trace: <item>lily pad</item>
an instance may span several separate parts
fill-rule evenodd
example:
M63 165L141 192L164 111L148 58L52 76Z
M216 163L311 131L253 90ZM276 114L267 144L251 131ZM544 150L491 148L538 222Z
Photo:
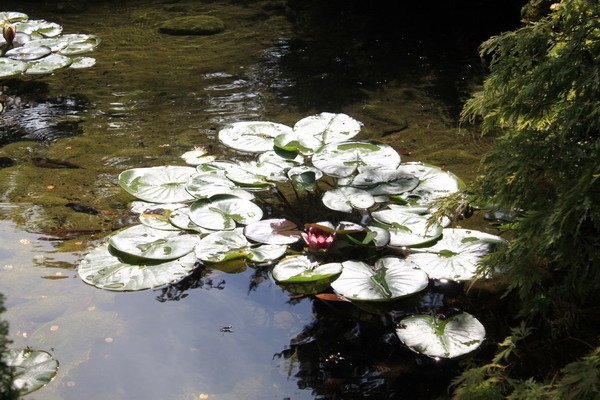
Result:
M274 143L278 148L290 151L299 151L304 154L312 154L325 144L347 141L358 134L362 125L361 123L344 114L323 113L313 116L307 117L297 122L293 131L281 135L276 138Z
M59 24L42 20L30 20L26 21L19 22L16 26L17 31L25 33L29 35L40 36L51 38L60 35L63 29Z
M389 245L395 247L409 247L426 245L438 239L442 234L442 229L441 225L434 223L428 226L428 219L417 214L407 212L397 209L387 209L371 213L373 217L382 227L390 232L390 241Z
M263 215L262 209L252 202L233 196L224 195L218 196L208 200L199 200L192 204L190 214L190 220L203 228L215 230L233 230L236 226L236 222L244 225L259 221Z
M124 171L120 174L118 180L121 187L129 193L138 198L149 202L164 203L184 202L194 200L194 197L186 191L185 186L192 176L196 174L196 170L192 167L168 166L162 166L158 167L137 168Z
M195 231L202 234L206 234L213 233L214 231L201 227L191 221L189 217L190 207L183 207L172 211L169 216L169 220L171 224L183 230Z
M367 191L351 187L340 187L342 188L333 189L326 192L323 196L322 201L324 205L330 209L343 212L350 213L355 209L363 210L367 209L375 204L375 202L372 195L367 192Z
M17 60L2 57L0 60L0 78L7 78L19 75L25 71L27 67L27 63Z
M2 356L4 363L8 366L14 368L13 387L18 390L20 395L25 395L39 389L49 383L56 375L59 363L46 351L25 349L19 350L13 349L5 352Z
M416 176L420 181L417 187L411 191L403 193L402 197L408 200L413 205L428 205L440 198L445 197L460 190L464 185L460 179L453 174L437 167L415 162L400 165L396 170Z
M400 323L396 332L401 341L413 351L435 358L454 358L468 353L478 348L485 338L485 328L477 319L468 313L463 312L443 320L429 315L417 315L405 318Z
M71 58L58 54L52 54L48 56L41 59L32 61L28 63L28 67L25 73L28 75L36 75L49 74L62 69L66 68L70 66L72 62Z
M61 39L68 41L68 45L63 48L59 52L64 55L77 55L89 52L93 50L100 44L100 38L94 35L82 34L68 34L61 36Z
M348 142L336 143L326 145L315 153L312 158L313 165L321 170L326 174L335 177L341 178L349 176L356 172L358 168L366 166L375 167L396 168L400 162L400 155L391 147L385 144L372 141L352 141Z
M260 163L253 161L248 162L240 162L236 165L228 169L224 174L232 181L242 186L258 188L264 188L276 186L273 182L282 182L288 179L284 171L284 169L277 165L266 162L264 163Z
M91 57L76 57L71 60L73 61L69 68L75 69L78 69L89 68L95 65L96 63L96 59Z
M154 207L147 208L140 214L139 219L143 225L156 229L170 231L180 231L181 229L170 222L170 216L173 210L186 206L179 203L173 204L154 204Z
M69 43L69 41L59 37L57 38L44 38L31 40L24 44L25 47L31 47L44 46L50 48L52 52L57 52L61 50L66 47Z
M272 274L274 279L279 282L294 283L313 282L325 279L336 278L342 271L342 263L336 263L319 264L314 257L305 255L293 255L285 258L278 263L273 269Z
M211 262L220 262L240 258L245 258L257 262L271 261L281 257L288 248L284 245L269 245L251 246L243 234L240 228L230 231L221 231L210 234L203 238L197 245L195 249L195 253L198 258L204 261Z
M20 12L7 11L9 12L0 12L0 26L2 26L8 23L10 23L27 20L29 18L28 15Z
M313 167L305 166L297 166L289 169L287 172L289 178L296 189L302 191L313 191L316 187L316 181L323 177L323 173L318 169Z
M110 238L109 242L112 247L124 253L140 258L156 260L169 260L179 258L193 251L194 247L199 239L197 235L181 234L177 232L156 229L143 225L137 225L119 232Z
M14 48L5 53L5 57L15 60L24 61L30 61L40 59L47 56L52 53L51 48L44 46L24 46L20 47Z
M469 280L476 276L478 264L483 257L492 251L499 245L505 243L505 240L497 236L473 230L461 229L444 229L442 239L431 247L420 249L414 249L417 253L408 255L407 260L414 263L428 273L432 279Z
M293 131L290 127L277 123L262 121L251 121L247 122L239 122L228 125L219 132L218 137L222 143L236 150L244 152L256 152L258 153L268 151L273 149L273 141L276 136Z
M394 257L384 257L376 261L375 266L370 266L363 262L355 261L342 262L343 268L342 274L331 285L336 292L350 300L365 301L389 301L399 298L408 296L420 291L427 287L429 281L426 273L420 269L400 258Z
M278 166L282 169L287 169L304 164L304 157L296 152L276 151L272 150L263 153L259 155L257 160L260 164L267 163L274 164Z
M248 238L256 242L268 244L289 244L297 242L301 237L301 232L297 229L297 225L291 221L284 219L269 219L255 222L248 225L244 228L244 235Z
M118 252L105 244L93 250L82 260L77 269L79 276L87 283L102 289L117 291L134 291L154 288L177 282L190 274L195 267L196 261L196 256L192 252L181 258L165 262L150 260L134 259Z
M419 184L419 179L414 175L403 172L396 169L390 169L378 167L365 167L359 168L359 172L351 181L350 185L364 189L374 196L385 195L394 195L410 191L416 188Z
M252 200L255 196L239 188L236 184L226 177L218 174L203 173L193 176L188 182L185 189L193 196L198 199L203 199L218 195L231 195L248 200Z
M186 163L186 164L195 166L206 163L211 162L216 160L216 156L207 155L208 151L204 149L200 148L186 152L180 156Z

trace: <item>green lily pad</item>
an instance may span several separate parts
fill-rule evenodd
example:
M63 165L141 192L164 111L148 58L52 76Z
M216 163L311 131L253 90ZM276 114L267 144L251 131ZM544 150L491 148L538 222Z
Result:
M428 219L417 214L407 212L397 209L387 209L371 213L373 217L382 227L390 232L390 241L389 245L393 247L410 247L426 245L435 241L442 235L442 229L441 225L434 223L428 226Z
M322 171L316 168L307 166L298 166L291 168L287 171L287 175L294 186L296 190L305 191L311 191L315 190L317 180L321 179L323 175Z
M413 205L429 205L436 200L459 191L464 185L460 179L453 174L437 167L415 162L400 165L396 170L416 176L420 181L416 188L409 192L405 192L400 195L407 200Z
M203 173L193 176L188 182L185 189L193 196L198 199L203 199L218 195L231 195L248 200L252 200L255 196L241 189L232 181L226 177L218 174Z
M410 191L416 188L420 181L415 175L405 173L396 169L390 169L378 167L361 167L357 175L351 179L349 185L366 190L374 196L385 195L394 195Z
M244 228L244 235L255 242L269 244L289 244L297 242L301 237L301 232L297 229L297 225L291 221L284 219L269 219L255 222L248 225Z
M25 71L27 67L27 63L17 60L2 57L0 60L0 78L7 78L19 75Z
M245 258L257 262L262 262L271 261L281 257L288 248L284 245L265 245L255 246L250 244L242 233L242 229L239 228L231 231L221 231L210 234L203 238L197 245L195 249L195 253L198 258L204 261L211 262L221 262L241 258Z
M94 35L82 34L68 34L61 36L61 39L68 41L67 46L60 50L60 54L69 56L73 55L77 55L89 52L95 49L100 43L100 38Z
M134 291L154 288L177 282L189 275L195 267L196 261L195 255L191 253L177 259L165 262L164 261L146 260L133 258L118 252L106 243L90 252L78 265L77 271L82 280L89 284L102 289L117 291Z
M62 55L56 54L52 54L39 60L29 61L27 69L25 73L28 75L37 75L50 74L56 71L66 68L70 66L72 62L71 58Z
M42 20L29 20L27 21L23 21L15 24L17 31L25 33L29 35L42 36L50 38L55 37L61 34L63 29L59 24Z
M339 276L342 271L342 263L333 263L319 264L314 257L305 255L294 255L286 257L282 260L273 268L272 275L277 282L286 283L313 283L319 281L327 280L329 284L333 280Z
M57 372L59 364L48 352L40 350L31 350L27 349L17 350L13 349L7 351L2 356L4 363L8 366L14 368L13 387L19 391L20 395L25 395L39 389L49 383L55 376Z
M414 263L427 272L432 279L443 279L460 281L473 279L476 275L478 265L483 257L505 242L505 240L497 236L473 230L461 229L444 229L442 238L435 245L421 249L413 249L416 253L408 255L407 260Z
M435 358L454 358L468 353L478 348L485 338L485 328L477 319L468 313L463 312L443 320L429 315L417 315L405 318L400 323L396 331L397 335L403 343L415 352Z
M89 68L95 65L96 63L96 59L91 57L76 57L72 59L72 64L71 62L70 68L74 69L78 69Z
M180 156L186 163L186 164L195 166L206 163L211 162L216 160L216 156L207 155L208 151L204 149L198 149L192 150L184 153Z
M28 20L28 15L20 12L7 11L9 12L0 12L0 26L6 25L6 24L15 22Z
M370 266L363 262L355 261L347 261L342 263L343 269L342 274L331 285L336 292L350 300L365 301L389 301L414 294L426 288L429 282L427 274L420 269L400 258L394 257L384 257L376 261L375 266Z
M262 121L252 121L248 122L239 122L228 125L219 132L218 139L224 144L236 150L244 152L254 152L258 153L268 151L273 149L273 140L278 135L293 131L290 127L277 123Z
M35 60L40 59L47 56L52 53L51 48L44 46L23 46L21 47L13 48L5 53L5 57L15 60L22 61L31 61Z
M156 229L170 231L180 231L181 229L171 223L170 218L171 213L178 208L185 207L180 203L176 203L172 204L154 204L153 207L149 207L139 214L139 221L144 225Z
M274 182L282 182L288 179L283 168L275 164L267 163L260 163L251 161L249 162L240 162L236 165L228 169L225 173L226 177L237 184L245 187L266 188L275 186Z
M129 193L138 198L149 202L160 203L165 203L184 202L196 199L186 191L185 187L190 178L196 174L196 170L192 167L168 166L161 166L159 167L137 168L124 171L120 174L118 180L121 187Z
M340 187L340 188L329 190L323 196L322 201L324 205L330 209L342 212L351 213L355 209L363 210L367 209L375 204L375 202L372 195L367 192L367 191L351 187Z
M206 229L219 230L233 230L236 226L236 222L244 225L259 221L263 215L262 209L252 202L233 196L224 195L205 200L199 200L192 204L189 218L196 224Z
M140 258L156 260L169 260L179 258L193 251L194 247L200 238L196 235L184 234L177 232L156 229L143 225L137 225L119 232L111 237L109 241L110 245L121 252Z
M298 153L294 152L276 151L272 150L263 153L259 155L257 160L259 164L269 163L274 164L278 166L282 169L287 169L304 164L304 157Z
M348 142L335 143L324 146L313 155L312 160L313 165L318 168L326 174L331 176L341 178L349 176L358 170L359 167L369 166L375 168L375 167L396 168L400 162L400 155L390 146L382 143L371 141L352 141Z

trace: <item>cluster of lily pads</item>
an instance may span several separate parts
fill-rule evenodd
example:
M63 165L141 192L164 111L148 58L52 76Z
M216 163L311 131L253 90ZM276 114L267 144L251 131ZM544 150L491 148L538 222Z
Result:
M204 149L195 149L181 156L189 166L164 166L128 169L119 175L119 186L140 200L133 201L131 210L139 214L140 224L119 231L85 257L78 266L78 273L84 281L99 288L118 291L143 290L180 281L200 265L224 270L224 265L273 265L272 277L284 289L294 293L309 294L331 289L338 295L356 303L393 301L421 292L434 280L464 281L474 278L479 260L504 240L499 237L472 230L446 228L451 220L431 221L432 205L435 200L460 190L462 183L456 176L437 167L416 162L401 163L399 154L390 146L381 142L353 140L363 124L344 114L322 113L299 120L293 128L278 123L258 121L232 123L218 133L220 142L237 151L255 155L246 161L219 160ZM452 358L478 348L485 336L485 329L475 317L462 311L444 320L432 315L413 315L402 320L397 331L399 338L412 350L433 357ZM332 215L337 221L302 221L295 211L311 197L320 199L324 214ZM288 200L293 193L296 202Z
M0 79L23 75L39 75L50 74L65 68L85 68L93 66L96 62L94 58L81 56L95 49L101 41L97 36L86 34L62 34L63 29L59 24L42 20L32 20L24 13L10 11L8 12L0 12L0 28L2 32L0 39Z

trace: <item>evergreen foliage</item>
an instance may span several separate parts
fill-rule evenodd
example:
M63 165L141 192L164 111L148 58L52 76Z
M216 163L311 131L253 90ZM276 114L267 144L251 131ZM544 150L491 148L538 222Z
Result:
M1 356L0 359L0 399L7 400L18 399L18 393L12 386L12 370L3 362ZM8 331L8 324L4 321L0 320L0 356L4 354L7 348L7 345L11 342L7 339ZM3 304L3 297L0 293L0 314L5 311Z
M481 121L482 133L496 135L496 142L482 162L480 175L468 189L466 197L455 196L447 202L446 209L456 208L467 198L475 204L486 204L518 213L517 221L507 226L513 236L509 246L487 258L481 269L482 274L502 267L509 292L516 293L519 300L517 318L523 322L507 339L498 345L498 353L489 363L467 369L454 381L454 399L600 399L600 348L598 344L598 322L600 281L600 2L587 0L563 0L551 5L545 0L532 0L524 10L526 24L520 29L493 37L481 45L481 54L489 63L489 74L482 87L466 104L462 116L464 122Z

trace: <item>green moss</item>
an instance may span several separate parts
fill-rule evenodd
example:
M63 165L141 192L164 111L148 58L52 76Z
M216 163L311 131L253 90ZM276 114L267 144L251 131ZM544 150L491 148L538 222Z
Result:
M210 35L219 33L225 30L225 23L220 19L212 16L204 15L197 15L193 16L186 16L169 19L163 22L158 29L160 33L175 35Z

